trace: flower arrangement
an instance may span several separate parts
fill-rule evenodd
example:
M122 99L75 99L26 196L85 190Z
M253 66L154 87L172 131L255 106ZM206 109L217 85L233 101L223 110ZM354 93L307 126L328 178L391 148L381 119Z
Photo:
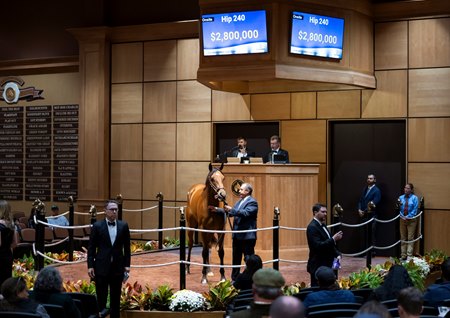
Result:
M205 309L206 305L206 301L204 297L200 294L196 292L189 290L184 289L177 292L171 297L171 301L169 307L170 310L175 311L179 311L190 312L197 311Z
M428 263L424 259L416 257L413 257L406 261L401 262L404 263L402 264L413 262L416 267L418 267L418 270L422 278L423 279L427 278L426 277L430 272L430 267Z

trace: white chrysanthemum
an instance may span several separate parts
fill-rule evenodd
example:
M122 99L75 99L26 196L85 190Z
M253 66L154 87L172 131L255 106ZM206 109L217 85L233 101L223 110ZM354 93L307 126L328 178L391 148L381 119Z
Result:
M424 259L416 257L411 257L407 262L411 261L412 260L416 266L418 266L420 269L421 276L424 278L430 273L430 267L429 265Z
M189 290L184 289L177 292L171 297L171 301L169 306L170 310L174 311L178 311L191 312L200 310L204 309L206 300L202 295L196 292Z

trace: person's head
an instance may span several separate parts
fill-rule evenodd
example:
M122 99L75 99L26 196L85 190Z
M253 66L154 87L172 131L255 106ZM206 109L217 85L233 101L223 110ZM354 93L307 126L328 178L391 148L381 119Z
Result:
M368 301L363 304L360 308L354 318L390 318L392 317L387 308L382 304L377 301L373 300L372 301Z
M247 144L247 141L245 137L240 136L240 137L237 138L237 144L240 150L241 149L245 149Z
M367 179L367 185L370 186L374 185L376 182L376 176L373 174L368 174Z
M405 195L409 195L414 192L414 187L412 183L406 183L404 187L404 193Z
M304 307L302 303L298 298L291 296L280 296L273 302L270 308L269 316L272 318L301 318L305 317L305 312Z
M387 295L391 299L397 298L400 291L401 290L408 287L413 287L414 285L405 267L401 265L395 265L390 268L388 273L384 279L382 286L381 286Z
M240 198L244 198L248 196L252 195L253 189L252 185L248 183L244 183L240 186L239 195L240 193Z
M253 282L253 292L255 300L273 300L282 295L282 290L281 288L285 285L285 281L283 277L280 272L271 268L263 268L256 271L252 278Z
M419 317L423 309L423 295L421 291L414 287L407 287L409 288L402 289L399 294L397 299L398 309L399 314L401 318L406 317Z
M8 278L2 283L1 288L1 293L6 300L11 303L13 303L23 298L28 298L28 293L26 283L22 277L11 277L9 278Z
M450 281L450 257L449 257L442 263L441 267L442 273L442 279L445 281Z
M314 218L315 218L322 223L326 223L327 212L327 208L324 204L320 203L317 203L313 205L312 210Z
M325 266L321 266L315 271L315 276L318 281L319 287L322 289L328 289L332 288L336 286L336 277L333 270L329 267Z
M38 275L34 284L34 288L35 290L51 292L62 292L62 285L63 281L60 273L57 268L51 266L47 266L40 271Z
M106 218L110 221L114 221L117 219L118 209L118 202L114 200L107 200L105 204L105 212Z
M9 204L6 200L0 200L0 220L4 220L11 228L14 228L13 216L11 212L11 208Z
M276 149L280 148L281 142L281 138L277 135L273 135L272 137L271 135L270 142L271 150L278 150Z
M59 214L59 207L57 205L53 205L52 207L51 205L51 210L53 215L55 216Z
M251 274L254 274L255 272L263 267L263 264L261 259L258 255L254 254L253 254L245 257L246 271Z

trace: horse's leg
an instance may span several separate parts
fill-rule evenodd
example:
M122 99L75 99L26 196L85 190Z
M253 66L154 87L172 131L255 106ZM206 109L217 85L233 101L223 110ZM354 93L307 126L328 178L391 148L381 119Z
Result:
M203 247L202 252L203 263L204 265L202 271L202 278L201 283L203 284L207 284L208 280L207 279L208 266L207 266L209 263L209 237L208 233L204 233L203 231L202 239L202 243Z
M220 265L223 266L224 264L224 239L225 233L224 233L220 235L218 243L218 255L220 259ZM220 269L221 281L225 281L225 271L224 267L220 267Z
M188 256L187 261L190 262L191 258L191 253L193 245L193 239L194 231L188 231ZM186 266L186 270L189 275L190 273L190 264L187 264Z

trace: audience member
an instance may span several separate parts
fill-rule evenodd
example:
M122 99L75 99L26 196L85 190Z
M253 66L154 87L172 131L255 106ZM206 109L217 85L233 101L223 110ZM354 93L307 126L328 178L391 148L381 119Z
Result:
M398 310L400 318L419 318L421 313L423 309L423 295L421 291L414 287L409 287L401 290L397 299L398 305Z
M51 217L47 217L47 223L54 225L64 226L68 226L69 224L68 220L67 219L64 215L59 215L59 208L56 204L51 207L52 215Z
M286 282L281 274L281 273L271 268L262 268L255 272L253 276L253 301L248 309L231 313L232 318L240 317L241 318L247 317L252 318L258 318L268 316L272 302L278 297L282 295L282 288Z
M336 277L333 270L330 267L322 266L317 269L315 274L319 284L319 291L315 291L308 294L305 299L303 303L306 309L310 306L331 303L345 302L348 303L357 303L354 295L351 291L347 290L340 289L336 281Z
M12 276L12 272L13 256L12 250L17 244L17 235L16 233L10 206L8 202L4 200L0 200L0 260L0 286L8 278Z
M377 301L373 300L364 303L360 308L357 313L354 317L357 318L392 318L392 317L387 308L382 304Z
M239 274L233 284L235 288L242 290L251 289L253 284L252 278L255 272L263 267L262 259L256 254L252 254L245 257L246 268L243 272Z
M37 303L33 300L28 298L28 291L26 285L26 283L22 277L11 277L6 279L1 286L1 293L4 298L0 302L0 311L15 312L21 312L38 314L41 318L50 318L43 306Z
M67 318L81 318L81 315L73 300L69 295L62 293L63 289L62 285L63 281L58 269L52 266L47 266L40 271L36 279L32 296L37 302L45 304L52 304L62 306L64 310Z
M270 318L305 318L305 313L304 306L298 298L291 296L280 296L273 302L270 308Z
M30 214L28 220L28 228L32 228L35 229L36 227L36 225L34 221L34 217L36 214L36 210L34 206L33 206L30 211Z
M438 307L442 301L447 300L445 299L450 299L450 257L448 257L441 266L442 274L441 279L442 277L442 282L433 284L428 287L424 295L424 301L426 301L428 305Z
M405 288L414 286L412 281L407 271L403 266L399 265L393 265L390 269L384 280L383 284L374 290L372 294L368 299L382 301L394 299L397 299L400 291Z

